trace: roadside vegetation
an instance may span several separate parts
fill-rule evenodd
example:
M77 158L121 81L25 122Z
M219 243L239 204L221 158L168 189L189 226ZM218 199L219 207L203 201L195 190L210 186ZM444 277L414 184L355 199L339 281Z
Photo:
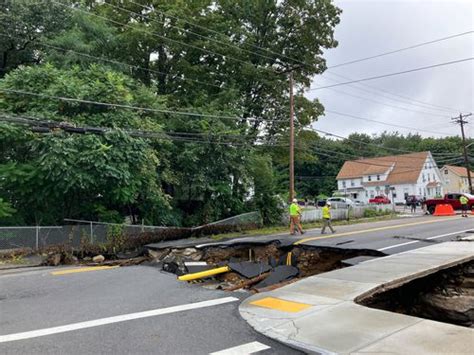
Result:
M335 176L348 155L369 156L386 155L389 151L369 144L420 151L429 150L442 153L457 152L460 143L457 137L434 139L414 135L384 134L373 137L355 133L346 140L331 140L305 128L324 114L324 108L318 100L307 100L300 89L309 86L311 78L327 69L321 52L338 45L333 35L341 11L329 1L301 1L297 3L284 1L195 1L177 2L161 1L120 2L115 5L103 2L63 1L64 6L52 1L34 2L18 0L0 3L0 50L3 59L0 63L0 225L61 225L66 218L122 223L143 223L148 225L195 226L251 211L260 210L265 225L273 225L279 220L288 191L288 71L292 67L296 88L296 176L296 189L300 198L330 195L335 188ZM161 9L149 14L143 10L152 6ZM321 148L332 150L334 154L318 154ZM83 133L83 127L95 128L95 133ZM297 66L294 57L307 64Z

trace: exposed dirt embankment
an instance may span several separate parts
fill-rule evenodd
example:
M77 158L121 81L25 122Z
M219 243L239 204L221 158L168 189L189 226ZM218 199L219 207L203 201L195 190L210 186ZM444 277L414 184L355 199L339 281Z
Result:
M410 315L458 325L474 328L474 260L473 261L448 269L420 279L415 280L400 287L374 296L361 301L361 304L371 307Z

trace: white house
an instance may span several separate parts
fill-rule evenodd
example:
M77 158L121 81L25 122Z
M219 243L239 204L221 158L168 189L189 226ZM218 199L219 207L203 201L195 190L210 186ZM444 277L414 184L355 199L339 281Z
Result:
M465 167L453 166L449 165L445 165L441 170L441 175L443 179L445 193L446 192L469 193L469 186L467 170ZM471 181L474 186L474 172L471 171Z
M346 161L337 175L338 192L353 199L365 202L378 195L385 195L391 199L396 203L404 203L406 196L413 195L420 197L432 198L443 194L443 186L440 172L430 152L420 152L401 155Z

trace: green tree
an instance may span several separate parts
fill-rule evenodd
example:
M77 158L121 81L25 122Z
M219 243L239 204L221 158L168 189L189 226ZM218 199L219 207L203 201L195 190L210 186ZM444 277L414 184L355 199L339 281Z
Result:
M69 11L63 7L54 3L52 0L37 1L23 0L6 0L0 2L0 78L2 78L5 74L21 65L26 65L37 64L41 62L43 51L37 51L42 49L40 42L50 38L69 26ZM68 1L62 1L66 4L71 3Z
M78 126L96 126L110 128L102 134L72 134L60 130L45 134L35 134L23 129L12 130L4 125L0 126L2 135L8 138L12 148L3 146L0 170L1 175L0 182L7 198L28 223L61 223L63 218L87 218L96 219L99 212L105 210L116 211L123 215L131 215L137 218L147 218L152 215L155 223L161 223L160 218L169 206L161 188L160 150L154 148L162 147L164 150L167 143L159 139L144 139L133 137L124 129L147 129L158 133L162 131L159 122L162 118L154 114L120 110L114 108L36 97L30 97L11 93L0 96L0 111L15 116L49 119L71 127ZM125 76L99 66L92 66L87 70L76 68L68 69L57 69L50 65L19 69L7 75L0 84L0 88L33 91L55 96L73 97L93 101L102 101L123 104L152 106L161 104L149 90Z

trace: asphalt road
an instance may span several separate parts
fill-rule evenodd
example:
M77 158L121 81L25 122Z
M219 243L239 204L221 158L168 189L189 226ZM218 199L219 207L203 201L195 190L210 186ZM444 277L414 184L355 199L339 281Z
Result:
M416 215L415 216L390 220L349 225L333 226L337 232L333 234L326 229L326 234L322 235L320 229L307 230L305 234L292 236L287 232L273 235L239 238L203 244L199 246L220 245L227 245L247 243L259 243L277 240L283 243L292 243L309 246L334 247L345 249L364 249L380 251L386 254L391 254L422 247L432 243L454 240L459 236L465 235L466 231L474 230L474 215L469 218L463 218L459 216L439 217Z
M58 275L51 274L56 268L30 269L0 272L0 354L152 354L204 354L216 352L250 343L248 353L260 350L259 354L296 354L297 352L257 334L238 315L238 306L245 293L229 293L204 289L198 285L192 285L178 282L174 275L163 273L157 268L146 266L128 267ZM474 218L463 219L459 217L439 218L429 216L337 227L337 234L320 236L319 230L308 231L302 243L310 245L334 245L342 243L337 247L366 248L381 250L386 253L395 253L424 246L429 243L449 240L474 229ZM302 237L277 236L298 241Z

